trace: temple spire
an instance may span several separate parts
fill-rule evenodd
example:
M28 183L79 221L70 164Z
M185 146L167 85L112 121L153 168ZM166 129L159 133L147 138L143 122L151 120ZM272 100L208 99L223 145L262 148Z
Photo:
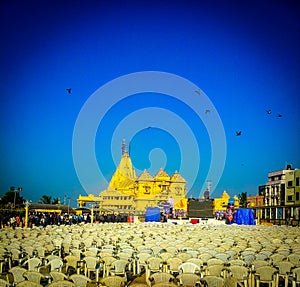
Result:
M136 179L136 176L134 168L133 168L131 160L126 148L125 139L124 141L123 139L121 148L122 150L122 155L121 160L114 174L113 175L111 180L108 186L117 190L122 190L122 187L124 190L124 186L126 187L129 185L133 184Z
M122 141L121 151L122 149L122 156L126 151L126 143L124 138Z

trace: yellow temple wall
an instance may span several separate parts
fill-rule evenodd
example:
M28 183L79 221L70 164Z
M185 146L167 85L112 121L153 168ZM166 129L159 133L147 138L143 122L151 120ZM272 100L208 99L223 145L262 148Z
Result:
M220 198L214 198L213 205L213 209L216 210L224 210L224 212L227 208L229 201L230 196L228 195L226 191L224 191Z

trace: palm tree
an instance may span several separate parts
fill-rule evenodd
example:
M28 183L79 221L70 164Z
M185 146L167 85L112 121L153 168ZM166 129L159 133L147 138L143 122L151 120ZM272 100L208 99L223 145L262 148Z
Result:
M59 198L57 197L58 198L53 198L52 203L53 204L58 204L59 202Z
M52 196L43 195L39 200L39 203L46 204L51 204Z

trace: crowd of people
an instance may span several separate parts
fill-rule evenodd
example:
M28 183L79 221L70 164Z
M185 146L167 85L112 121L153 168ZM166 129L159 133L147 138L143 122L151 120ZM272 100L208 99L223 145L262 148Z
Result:
M25 221L24 215L20 214L21 213L13 212L6 211L4 212L0 212L0 228L11 227L21 227L24 225L24 221Z
M216 210L214 216L215 219L218 220L225 220L226 224L232 224L234 221L234 213L235 215L234 205L229 203L226 210Z
M70 225L84 223L91 223L92 219L91 214L87 212L82 214L69 213L56 213L50 212L46 213L40 212L30 212L28 216L28 227L36 226L40 226L45 227L48 225ZM12 211L7 211L3 212L0 212L0 228L11 227L13 228L18 227L23 227L25 223L25 214ZM128 216L124 214L109 212L94 212L93 222L101 223L110 222L128 222Z

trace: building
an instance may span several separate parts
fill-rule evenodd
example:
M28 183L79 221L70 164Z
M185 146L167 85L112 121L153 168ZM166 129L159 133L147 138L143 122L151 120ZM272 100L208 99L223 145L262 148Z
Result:
M214 198L213 201L213 208L214 212L219 211L226 211L227 207L228 209L228 205L230 202L230 198L229 194L225 191L224 191L220 198ZM235 208L238 208L239 206L239 199L235 196L234 195L234 199L233 203Z
M254 196L247 196L247 207L251 208L255 206L257 207L264 206L264 196L260 195L256 195Z
M239 200L237 196L234 196L232 201L231 199L230 201L230 196L225 190L222 195L218 198L214 198L213 201L213 215L217 218L223 218L225 217L225 213L227 209L229 204L233 204L235 209L238 208L239 208Z
M79 196L78 201L80 208L87 202L93 202L98 204L100 209L105 209L113 212L117 212L138 215L144 215L147 207L154 207L159 206L163 210L175 213L175 211L182 210L183 212L187 210L186 187L185 188L186 180L177 172L170 176L162 168L153 176L145 169L138 177L132 165L129 153L123 148L122 156L119 165L114 173L106 190L100 192L99 196L90 195L86 196Z
M299 182L300 174L300 169L295 169L293 170L288 170L286 173L286 187L285 200L285 204L289 206L289 205L293 206L294 205L300 205L300 186Z
M257 217L263 221L273 222L277 224L284 224L290 221L294 224L299 225L300 204L300 197L299 199L300 189L299 181L300 175L300 169L293 169L291 165L286 165L288 166L284 169L268 173L268 180L265 185L259 187L259 195L263 197L263 206L259 206L257 205L253 207L255 210Z
M227 209L230 197L228 193L225 191L224 191L220 198L214 198L213 203L213 211L214 213L218 212L225 213L226 209Z

